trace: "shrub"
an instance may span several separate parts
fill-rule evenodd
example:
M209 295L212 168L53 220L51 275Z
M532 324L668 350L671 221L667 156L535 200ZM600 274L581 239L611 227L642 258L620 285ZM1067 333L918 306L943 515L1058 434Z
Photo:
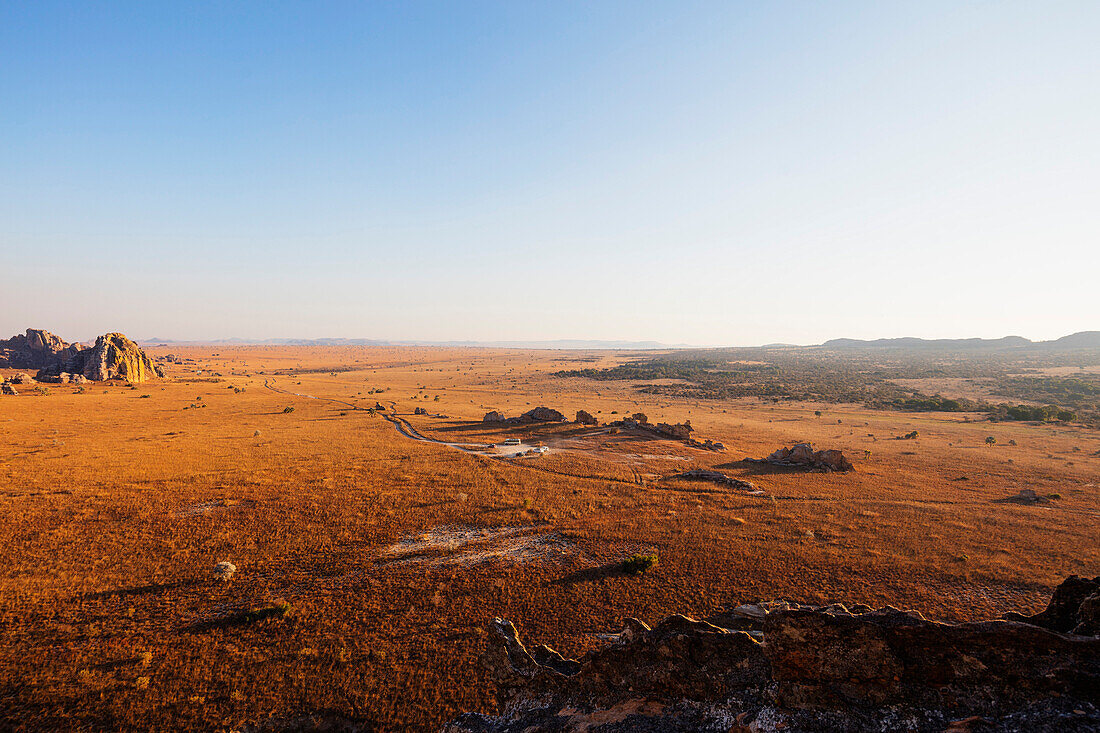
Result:
M633 575L643 574L658 564L658 557L656 554L650 555L644 555L636 554L623 561L621 565L623 572Z
M283 413L286 414L292 413L295 409L293 406L288 406L284 408Z

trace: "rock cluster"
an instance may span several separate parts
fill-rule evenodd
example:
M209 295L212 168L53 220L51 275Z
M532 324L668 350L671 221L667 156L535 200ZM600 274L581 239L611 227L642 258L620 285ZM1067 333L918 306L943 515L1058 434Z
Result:
M683 441L688 445L696 448L717 451L725 451L725 446L720 442L709 440L702 441L692 438L691 434L694 430L689 421L673 424L661 422L656 424L649 423L647 416L643 413L636 413L629 417L610 423L610 427L646 430L665 437Z
M26 333L0 342L0 367L17 368L35 368L39 370L35 378L39 381L80 384L86 381L102 381L115 378L133 382L140 382L158 376L163 376L163 371L131 340L119 333L110 333L99 337L94 347L88 348L78 343L69 344L50 332L37 329L27 329ZM25 375L17 375L22 379L29 383L30 379Z
M582 409L577 411L574 422L581 425L593 426L598 425L598 420L590 413Z
M6 381L0 383L0 395L16 396L19 394L12 384Z
M832 449L826 450L814 451L810 443L799 443L790 448L780 448L764 459L744 459L749 462L766 463L781 466L811 468L836 471L849 471L854 470L854 466L851 462L841 451Z
M970 730L1086 731L1100 728L1100 639L1094 635L1100 579L1070 578L1058 588L1047 610L1033 617L960 624L935 623L914 612L837 604L821 607L779 602L743 605L702 622L674 615L653 628L631 618L615 643L571 661L545 645L527 650L513 625L498 618L491 623L485 662L496 685L501 708L499 716L465 714L444 728L451 733L499 733L528 730L625 732L630 731L714 731L748 733L891 730L919 731Z
M63 374L79 375L90 381L103 381L111 379L120 379L131 382L143 382L153 378L163 376L163 371L149 356L132 341L121 333L109 333L97 338L96 343L93 347L78 351L65 361L40 370L37 379L42 380L60 381Z
M81 344L64 342L61 338L47 331L39 329L27 329L25 333L6 340L0 340L0 368L28 368L37 369L53 366L70 358L84 348Z
M756 488L751 482L731 477L723 473L717 471L704 469L693 469L670 477L693 480L707 481L746 490L752 492L757 492Z
M539 422L565 422L566 418L564 414L556 410L542 406L532 409L518 417L506 418L502 412L494 410L485 414L481 422L486 423L497 423L520 424Z
M520 416L519 420L525 422L564 422L566 419L565 415L559 411L542 406L533 409Z
M686 440L690 438L690 433L694 430L688 421L676 424L659 423L652 429L659 434L680 440Z

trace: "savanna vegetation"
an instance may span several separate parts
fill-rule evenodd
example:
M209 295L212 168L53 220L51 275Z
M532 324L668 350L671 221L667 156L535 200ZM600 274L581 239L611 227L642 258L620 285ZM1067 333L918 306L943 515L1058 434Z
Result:
M632 380L641 393L699 399L725 400L752 397L786 401L814 401L862 404L870 408L915 411L985 413L996 420L1077 421L1100 427L1100 370L1088 370L1100 364L1100 349L1061 352L1018 350L954 352L938 352L925 349L845 349L764 347L760 348L690 350L637 358L610 367L559 370L556 375L604 381ZM958 394L926 393L911 382L953 380ZM1051 376L1044 371L1077 369L1074 376Z
M517 623L531 644L551 643L567 657L582 654L633 616L651 624L674 612L702 618L741 602L771 598L911 607L944 621L995 617L1008 610L1038 611L1066 574L1100 575L1100 434L1080 424L968 421L960 413L869 409L820 399L832 381L859 389L863 366L799 367L793 355L766 366L744 365L737 378L768 380L817 396L816 401L700 400L693 394L639 392L635 380L564 379L553 372L654 360L611 353L362 347L176 347L168 378L139 385L101 383L0 397L0 724L4 730L287 730L313 719L350 721L368 730L435 730L461 711L493 711L493 684L480 662L488 622L497 615ZM857 463L852 473L807 472L741 462L799 441L842 450ZM726 452L703 450L639 431L606 429L607 422L639 411L652 422L691 422L698 436L724 442ZM593 414L602 424L487 425L480 418L491 409L517 416L538 405ZM390 417L437 441L499 446L510 437L547 446L546 455L498 458L409 437ZM749 482L761 493L675 476L698 467ZM1026 488L1055 499L1035 507L997 501ZM696 388L707 381L694 363Z

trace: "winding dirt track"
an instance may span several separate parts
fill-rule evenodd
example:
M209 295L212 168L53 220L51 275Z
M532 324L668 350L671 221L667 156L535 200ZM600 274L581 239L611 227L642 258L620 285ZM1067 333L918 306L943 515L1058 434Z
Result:
M587 480L629 485L646 485L647 481L635 467L629 466L633 476L630 480L607 476L599 476L578 474L557 470L536 464L529 460L518 460L508 456L486 453L482 444L448 442L425 436L396 411L396 403L388 399L389 409L380 413L382 417L394 425L396 432L409 439L449 447L467 454L489 459L519 468L580 480ZM363 411L367 409L343 400L318 397L308 394L291 392L275 386L269 380L265 380L264 385L267 389L279 393L343 405L351 409ZM650 483L657 483L672 476L660 476Z

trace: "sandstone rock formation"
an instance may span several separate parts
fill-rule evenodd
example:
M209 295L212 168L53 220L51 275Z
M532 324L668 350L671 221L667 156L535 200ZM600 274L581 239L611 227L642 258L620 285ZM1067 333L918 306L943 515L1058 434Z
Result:
M783 466L822 469L820 470L849 471L854 470L854 466L851 462L841 451L830 449L815 452L810 443L799 443L790 448L780 448L764 459L744 459L748 462L766 463Z
M582 409L576 412L575 423L585 425L593 426L598 425L598 420L590 413Z
M835 605L820 607L779 602L743 605L702 622L674 615L652 629L631 618L615 643L572 661L546 646L526 649L512 623L496 618L489 627L489 647L483 659L498 690L500 715L465 714L444 728L451 733L498 733L534 730L565 731L714 731L746 733L894 730L1086 731L1100 729L1100 638L1066 631L1094 621L1100 580L1071 577L1058 588L1046 612L1017 620L953 624L930 622L916 612Z
M1024 622L1061 633L1070 633L1078 635L1100 635L1100 577L1091 579L1072 576L1057 587L1048 606L1044 611L1032 616L1024 616L1014 613L1005 614L1006 619Z
M533 409L523 414L520 419L526 422L562 422L566 420L565 415L556 410L542 406Z
M6 340L0 340L0 368L40 368L53 366L70 358L85 347L77 343L69 344L50 332L39 329L27 329L25 333Z
M751 482L731 477L723 473L717 471L704 469L694 469L669 477L693 480L706 481L729 486L753 492L757 492L756 488Z
M690 433L694 430L690 424L690 421L686 421L678 424L658 423L654 428L658 433L670 437L681 440L686 440L690 438Z
M153 378L164 376L161 367L155 365L151 358L132 341L121 333L109 333L98 338L94 347L78 351L65 361L40 370L37 378L58 381L64 373L79 375L91 381L104 381L110 379L120 379L132 382L143 382Z
M504 422L506 418L502 412L493 410L485 414L482 421L486 423L499 423Z

